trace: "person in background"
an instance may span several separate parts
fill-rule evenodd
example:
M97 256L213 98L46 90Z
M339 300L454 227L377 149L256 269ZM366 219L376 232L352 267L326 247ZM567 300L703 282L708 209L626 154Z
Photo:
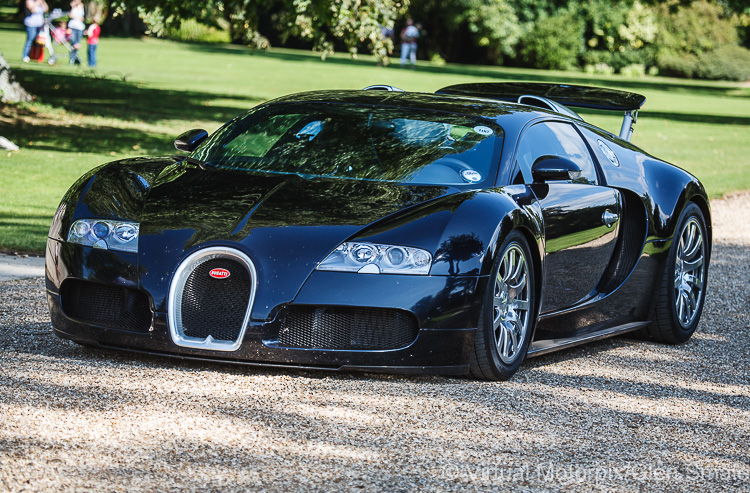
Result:
M419 30L414 24L412 19L407 19L405 28L401 32L401 57L400 62L402 67L406 66L407 59L410 60L411 68L414 69L416 65L417 39L419 36Z
M87 58L88 66L93 68L96 67L97 63L96 53L101 29L98 23L98 18L95 17L91 24L89 26L86 32L88 39L88 47Z
M72 47L70 54L69 63L72 64L80 64L81 62L78 53L82 36L85 29L84 18L85 14L82 0L72 0L70 3L71 8L68 21L67 26L71 31L70 38L70 43Z
M55 22L54 26L51 30L52 39L55 43L60 44L67 40L67 29L64 21L59 21Z
M27 38L23 50L23 62L30 62L29 54L33 44L41 28L44 24L44 13L50 10L45 0L26 0L25 5L25 11L24 24L26 31Z

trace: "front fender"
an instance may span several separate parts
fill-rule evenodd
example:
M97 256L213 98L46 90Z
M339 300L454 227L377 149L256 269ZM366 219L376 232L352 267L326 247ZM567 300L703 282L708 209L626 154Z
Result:
M146 198L151 188L152 182L165 166L173 163L172 158L133 158L108 163L88 171L75 182L65 194L53 218L48 237L65 241L69 229L74 220L81 218L104 218L108 219L138 221Z
M397 216L384 219L360 232L353 240L418 247L430 251L433 255L433 265L430 272L431 276L485 276L489 274L498 246L510 230L520 228L524 231L533 249L540 246L542 237L541 213L535 198L524 185L516 185L487 190L475 190L454 194L423 204Z

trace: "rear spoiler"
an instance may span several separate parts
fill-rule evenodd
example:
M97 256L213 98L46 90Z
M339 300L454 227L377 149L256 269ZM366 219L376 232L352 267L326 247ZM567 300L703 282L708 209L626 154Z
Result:
M616 90L597 87L559 84L512 82L510 83L479 83L451 85L438 90L436 94L476 97L521 103L530 103L535 106L540 106L562 113L576 115L572 111L558 107L561 105L601 110L624 111L624 117L619 137L625 140L630 141L633 131L633 127L636 122L638 110L642 107L646 99L643 95Z

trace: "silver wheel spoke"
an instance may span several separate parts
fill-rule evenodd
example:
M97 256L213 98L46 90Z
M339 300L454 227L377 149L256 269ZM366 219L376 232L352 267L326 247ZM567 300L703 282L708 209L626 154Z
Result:
M510 284L509 287L518 291L520 291L525 286L526 282L526 275L524 274L518 282L514 284ZM521 264L519 264L519 268L524 267L526 267Z
M515 252L509 251L505 256L503 260L503 265L506 267L500 271L505 273L502 277L502 282L505 283L509 280L512 275L512 272L514 265Z
M700 248L702 245L702 237L698 236L694 242L694 244L689 244L689 247L685 249L687 250L684 254L683 258L689 258L693 257Z
M498 355L503 363L512 364L519 356L528 332L529 312L531 308L531 303L528 292L529 286L528 261L521 246L515 242L510 244L503 253L495 281L493 303L494 313L493 326L494 334Z
M497 334L498 330L501 326L503 319L499 312L497 313L496 313L494 318L493 321L493 331Z
M697 307L697 300L695 296L695 293L691 291L691 292L687 294L688 307L690 314L691 317Z
M686 228L688 237L682 242L682 248L683 256L685 256L684 253L693 243L694 239L695 229L692 224L688 224ZM684 239L684 233L683 236Z
M700 307L704 290L705 250L703 229L697 217L693 216L687 220L680 233L680 239L675 256L674 276L674 291L675 295L674 306L678 321L684 328L688 328L694 322Z
M519 345L518 336L515 325L511 325L508 332L510 337L509 338L509 344L508 351L505 355L509 357L515 355L516 352Z
M683 263L683 271L686 272L690 272L697 269L701 268L703 264L703 258L702 256L692 261L686 262Z
M526 312L528 311L530 306L530 302L526 300L521 300L515 299L517 300L512 301L516 311L521 311Z
M687 283L693 287L698 288L702 287L702 281L700 277L693 275L685 275L684 278L686 282Z
M497 346L498 346L498 350L500 354L505 354L505 347L507 339L507 330L504 323L500 323L499 330L500 334Z
M517 280L520 278L518 277L523 277L523 270L525 266L523 260L524 259L518 259L516 262L514 267L512 267L513 271L512 275L509 280Z

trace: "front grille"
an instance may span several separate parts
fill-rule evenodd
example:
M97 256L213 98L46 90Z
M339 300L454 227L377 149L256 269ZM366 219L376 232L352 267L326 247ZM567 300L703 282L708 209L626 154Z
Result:
M237 261L227 258L215 258L201 263L191 272L186 281L181 301L181 313L182 331L185 337L204 339L210 335L213 339L223 341L236 341L240 334L247 309L251 287L251 280L246 267ZM208 274L215 269L224 269L230 273L229 277L217 279Z
M124 287L81 280L69 279L62 284L60 291L60 298L63 311L70 318L94 325L123 330L142 332L149 332L152 320L152 315L148 296L141 291Z
M312 349L355 350L386 350L406 347L414 341L418 332L417 321L409 313L398 310L376 308L291 306L281 320L281 327L279 333L279 346Z

